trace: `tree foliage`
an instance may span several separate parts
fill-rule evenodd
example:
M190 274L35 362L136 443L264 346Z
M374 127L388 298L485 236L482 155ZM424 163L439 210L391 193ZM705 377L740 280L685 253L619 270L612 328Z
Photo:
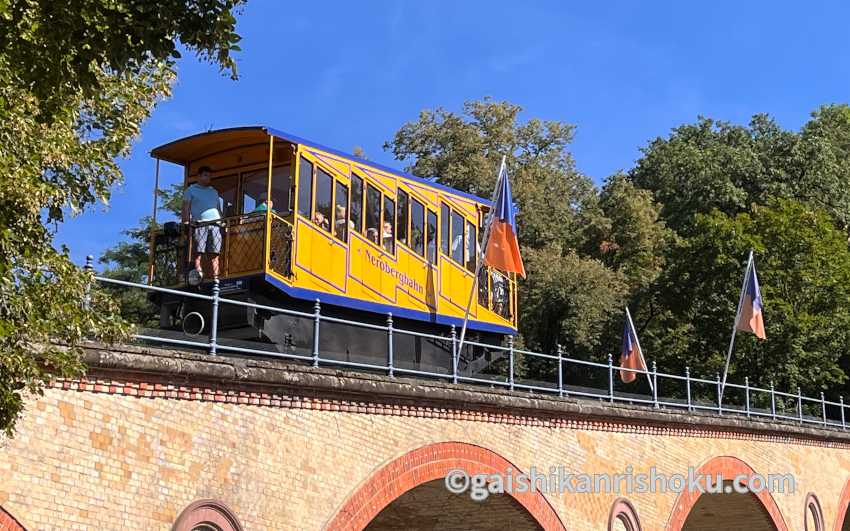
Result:
M422 111L417 121L404 124L385 148L391 150L397 159L411 161L407 169L415 175L427 178L436 177L441 183L487 198L492 196L501 159L505 154L511 175L514 197L522 210L517 219L521 241L526 246L539 247L555 242L571 241L574 235L581 232L581 213L586 202L594 200L594 187L590 180L576 171L574 162L567 148L573 137L573 126L559 122L533 119L523 123L518 120L521 107L510 103L486 100L466 102L461 115L440 108Z
M70 262L67 249L55 250L52 244L54 230L68 212L78 212L98 201L107 202L112 186L122 178L116 159L129 153L130 144L157 102L169 95L178 42L232 72L231 53L237 40L233 11L239 0L168 1L151 3L116 0L72 0L64 3L45 0L13 0L0 3L0 170L5 178L0 183L0 429L10 434L22 408L25 393L38 393L50 378L77 375L82 370L76 345L84 336L107 340L122 336L127 330L110 299L90 285L90 277ZM67 345L59 346L52 342L59 339Z
M105 266L101 274L106 277L129 282L147 283L151 256L150 239L151 231L161 227L160 223L154 224L151 216L145 216L140 221L138 226L122 231L127 239L119 242L105 251L98 261ZM147 293L140 290L129 290L120 286L112 287L107 285L102 288L109 292L117 302L120 314L126 321L138 325L155 326L159 323L157 310L148 299ZM158 190L159 208L160 214L168 213L179 219L182 203L182 184L176 184L164 190Z
M770 380L785 390L800 386L812 395L823 390L835 389L847 379L841 367L850 359L850 254L845 233L835 227L827 212L791 199L781 199L768 206L755 206L752 212L730 216L716 210L708 214L698 214L683 243L675 249L676 259L664 273L659 287L665 312L656 319L642 338L646 349L654 354L667 370L680 371L688 364L697 374L712 375L724 365L748 250L753 248L765 307L766 341L760 341L750 334L739 333L730 372L751 376L753 384L767 386Z
M681 373L687 365L695 376L710 377L723 368L747 255L754 248L764 296L768 340L763 342L740 333L731 368L733 381L749 374L755 383L793 389L798 385L813 395L822 389L837 395L843 388L850 362L848 336L850 255L847 248L850 213L850 107L843 105L822 106L798 132L782 129L769 115L757 115L745 126L702 117L648 143L632 170L610 176L600 190L576 170L568 150L574 128L569 124L538 120L519 121L520 107L487 99L465 103L462 115L441 109L423 111L416 121L405 124L386 146L400 159L409 160L409 171L424 177L438 175L441 182L489 198L501 155L506 154L519 209L519 237L530 278L520 284L520 329L524 345L547 352L562 344L569 355L603 362L609 353L618 354L623 324L623 306L630 305L647 357L658 361L661 370ZM551 367L527 362L525 369L530 377L551 377ZM695 389L695 394L712 394L714 389Z
M677 243L666 252L667 268L651 289L651 299L640 304L644 348L675 371L689 364L697 373L710 375L723 368L747 253L754 248L763 290L768 341L756 343L750 336L739 337L729 372L741 379L745 374L764 383L771 379L787 388L799 385L813 394L823 389L837 396L844 388L845 372L850 365L850 353L846 348L845 284L850 213L850 106L832 105L819 108L798 132L783 130L768 115L755 115L747 127L701 118L695 123L679 126L666 138L655 138L644 150L644 155L629 173L629 179L663 205L660 218L676 231Z
M405 124L385 146L399 159L409 161L408 171L423 177L438 176L439 182L485 197L491 197L502 155L506 156L516 203L520 209L517 218L519 238L530 279L520 284L522 340L527 347L552 352L559 343L572 355L586 357L598 356L607 325L620 312L629 292L631 274L606 262L626 263L641 254L632 247L643 227L635 226L649 216L651 231L657 214L639 211L653 208L650 194L637 194L624 198L636 208L623 215L634 217L627 226L617 225L605 216L614 209L611 200L601 200L591 180L577 171L568 147L573 137L573 126L562 122L537 120L520 121L521 106L485 99L465 103L462 115L442 109L422 111L417 121ZM618 252L603 251L602 237L621 240ZM622 178L611 184L609 195L624 195L620 188L633 186Z

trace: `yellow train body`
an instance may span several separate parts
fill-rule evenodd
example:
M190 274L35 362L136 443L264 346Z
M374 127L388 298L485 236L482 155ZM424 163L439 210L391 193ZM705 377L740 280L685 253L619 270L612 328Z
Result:
M470 329L512 335L516 330L517 312L515 278L483 266L474 295L474 274L482 223L489 207L488 201L267 127L252 127L216 131L182 139L155 149L152 156L184 165L186 186L194 181L199 167L209 166L213 173L212 185L218 189L226 207L221 224L224 236L221 263L221 278L227 280L259 275L292 298L312 300L358 310L418 320L440 325L461 325L469 307ZM179 264L174 280L182 279ZM154 253L153 264L161 263Z

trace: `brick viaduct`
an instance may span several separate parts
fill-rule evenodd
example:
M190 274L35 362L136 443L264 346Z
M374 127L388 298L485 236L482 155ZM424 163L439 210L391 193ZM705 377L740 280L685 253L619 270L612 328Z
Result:
M86 348L87 379L54 382L42 397L32 398L13 438L0 440L0 529L195 530L410 529L681 530L733 529L760 530L850 531L850 434L839 430L809 428L790 423L765 423L734 417L671 411L503 391L486 388L348 372L254 359L205 355L138 347L91 347ZM686 474L689 467L722 476L726 486L737 474L793 473L795 492L706 494L667 492L521 492L494 494L481 502L447 491L443 480L449 470L461 468L471 474L546 471L561 464L567 471L592 474L646 473L654 466L659 474Z

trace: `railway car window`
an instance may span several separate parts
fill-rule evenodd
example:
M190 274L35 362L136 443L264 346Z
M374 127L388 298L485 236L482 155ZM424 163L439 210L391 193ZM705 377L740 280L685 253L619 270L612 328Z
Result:
M470 272L474 272L476 268L477 256L477 248L478 244L475 224L467 220L466 225L465 258L466 266Z
M352 174L351 181L352 191L351 195L350 218L352 224L352 228L358 232L362 233L363 219L363 179L356 174Z
M464 218L459 213L452 211L451 214L451 257L459 264L464 265L464 247L463 243L464 223Z
M437 244L436 240L437 236L437 215L433 210L428 210L427 219L427 243L426 245L428 262L432 264L436 264L436 254Z
M211 184L218 192L223 204L223 217L228 217L238 215L237 194L238 175L234 174L220 177L215 177L211 180Z
M441 247L442 253L448 256L449 255L450 233L449 231L450 227L450 208L445 204L441 204L441 211L440 215L441 223Z
M509 284L504 276L500 273L491 269L490 274L492 305L492 310L503 317L510 314L509 309L510 296L509 291Z
M382 244L385 250L390 253L394 253L395 247L395 234L393 229L395 214L395 202L390 198L384 195L384 209L382 231Z
M381 194L379 190L370 184L367 184L365 215L366 237L371 241L377 245L381 244L380 234L381 214Z
M412 198L411 219L411 248L417 253L424 257L424 205L416 199Z
M409 246L408 239L408 221L409 201L409 197L408 193L402 190L398 190L398 203L397 220L396 224L397 228L397 240Z
M510 283L505 280L504 283L504 289L503 302L500 313L505 319L512 320L512 288Z
M301 156L299 168L298 193L298 213L305 217L310 218L311 210L312 206L311 202L312 198L312 182L313 164Z
M286 165L273 168L272 175L272 202L271 207L274 212L287 217L292 212L292 192L291 169L291 165Z
M247 172L242 174L242 182L241 189L242 193L241 206L241 214L251 214L257 212L265 212L265 207L262 206L267 195L267 184L268 170L258 170L253 172Z
M330 232L331 228L332 210L332 194L333 178L321 168L317 168L316 181L316 188L315 211L312 219L315 224L326 231Z
M353 225L348 216L348 189L343 183L337 182L336 184L334 222L334 233L336 237L344 242L348 242L348 232L351 225Z

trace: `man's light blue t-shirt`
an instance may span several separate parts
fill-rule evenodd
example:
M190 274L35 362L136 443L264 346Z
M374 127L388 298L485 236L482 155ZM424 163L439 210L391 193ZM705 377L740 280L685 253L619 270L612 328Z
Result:
M187 188L184 194L184 201L191 201L191 216L194 221L209 221L221 219L220 211L223 210L223 202L216 189L210 186L204 186L194 183Z

